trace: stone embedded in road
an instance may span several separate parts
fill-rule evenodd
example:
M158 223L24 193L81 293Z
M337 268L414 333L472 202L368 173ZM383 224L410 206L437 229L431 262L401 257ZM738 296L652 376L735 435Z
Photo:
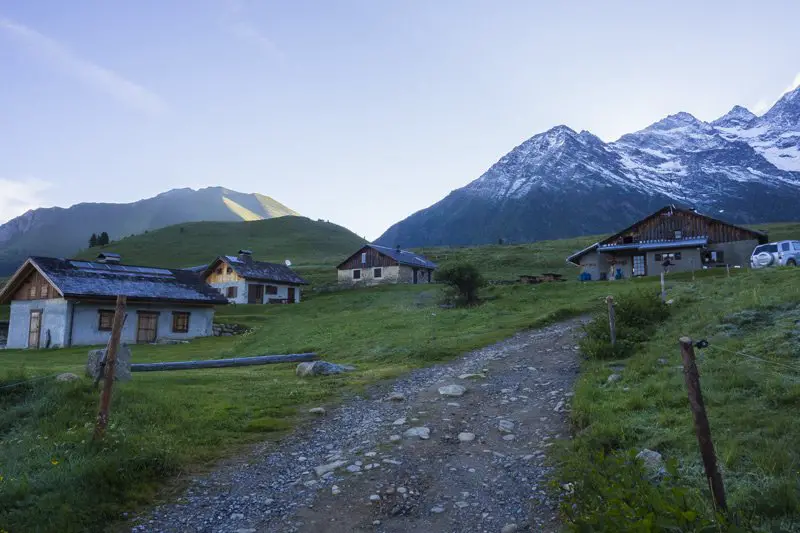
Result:
M331 491L332 495L337 495L341 493L341 492L340 488L336 485L332 485L331 487Z
M474 441L475 437L476 437L474 433L468 432L462 432L458 434L458 440L461 442L469 442Z
M407 419L405 418L407 417L401 417L392 422L392 425L397 426L403 425L406 424Z
M564 403L563 401L559 401L554 408L554 411L558 412L561 411L564 405Z
M431 514L432 513L439 514L444 512L445 509L443 507L439 506L435 506L430 509Z
M373 502L377 502L381 500L381 498L379 495L375 494L369 496L369 500Z
M487 377L483 374L479 373L466 373L458 376L458 378L463 380L474 379L481 379Z
M326 410L322 407L316 407L309 409L309 413L311 414L322 415L326 414Z
M511 441L515 439L515 435L511 434L507 434L503 436L502 439L506 441Z
M399 392L392 392L387 398L388 401L398 401L396 402L404 401L406 398L404 394Z
M401 436L399 435L390 435L389 439L391 442L395 442L401 440Z
M470 505L466 502L462 501L457 501L456 503L455 501L455 506L461 509L468 507Z
M517 533L518 529L519 529L517 525L518 524L511 523L503 526L502 530L501 528L501 533Z
M438 391L440 395L450 397L460 397L468 390L464 387L459 385L452 384L440 387L439 387Z
M515 427L514 423L510 421L506 420L500 420L498 427L499 431L503 433L512 433Z
M361 466L357 465L350 465L346 467L346 470L351 473L360 472L361 470Z
M423 440L429 439L430 435L430 429L426 427L414 427L409 429L404 432L404 436L410 438L417 437Z
M332 472L337 469L347 464L347 461L343 460L339 460L325 465L321 465L314 468L315 474L320 477L327 473Z

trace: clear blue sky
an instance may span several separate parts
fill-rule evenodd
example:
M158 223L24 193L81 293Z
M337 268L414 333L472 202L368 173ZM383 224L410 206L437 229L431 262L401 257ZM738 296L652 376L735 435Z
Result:
M329 219L373 239L390 225L476 178L501 156L528 137L558 124L591 131L607 141L683 109L709 121L738 103L760 112L800 79L800 54L797 41L800 4L797 0L607 1L339 0L335 1L159 0L116 1L0 0L0 221L37 206L65 206L84 201L130 202L174 187L220 185L245 192L262 192L313 218Z

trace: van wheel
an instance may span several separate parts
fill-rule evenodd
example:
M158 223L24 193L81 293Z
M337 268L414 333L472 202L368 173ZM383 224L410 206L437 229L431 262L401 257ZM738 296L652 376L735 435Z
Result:
M789 259L786 264L788 266L793 267L797 266L796 261L793 259Z

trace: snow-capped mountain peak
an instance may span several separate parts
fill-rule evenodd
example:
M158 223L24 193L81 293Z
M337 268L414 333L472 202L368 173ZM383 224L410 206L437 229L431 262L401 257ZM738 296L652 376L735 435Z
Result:
M746 108L736 104L729 112L712 122L711 123L712 126L724 128L737 127L741 127L757 118L757 116Z

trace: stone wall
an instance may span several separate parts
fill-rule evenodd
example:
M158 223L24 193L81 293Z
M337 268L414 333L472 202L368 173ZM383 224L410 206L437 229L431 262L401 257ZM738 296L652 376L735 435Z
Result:
M245 326L238 324L228 324L214 323L212 327L213 336L228 336L241 335L250 331L250 329Z

